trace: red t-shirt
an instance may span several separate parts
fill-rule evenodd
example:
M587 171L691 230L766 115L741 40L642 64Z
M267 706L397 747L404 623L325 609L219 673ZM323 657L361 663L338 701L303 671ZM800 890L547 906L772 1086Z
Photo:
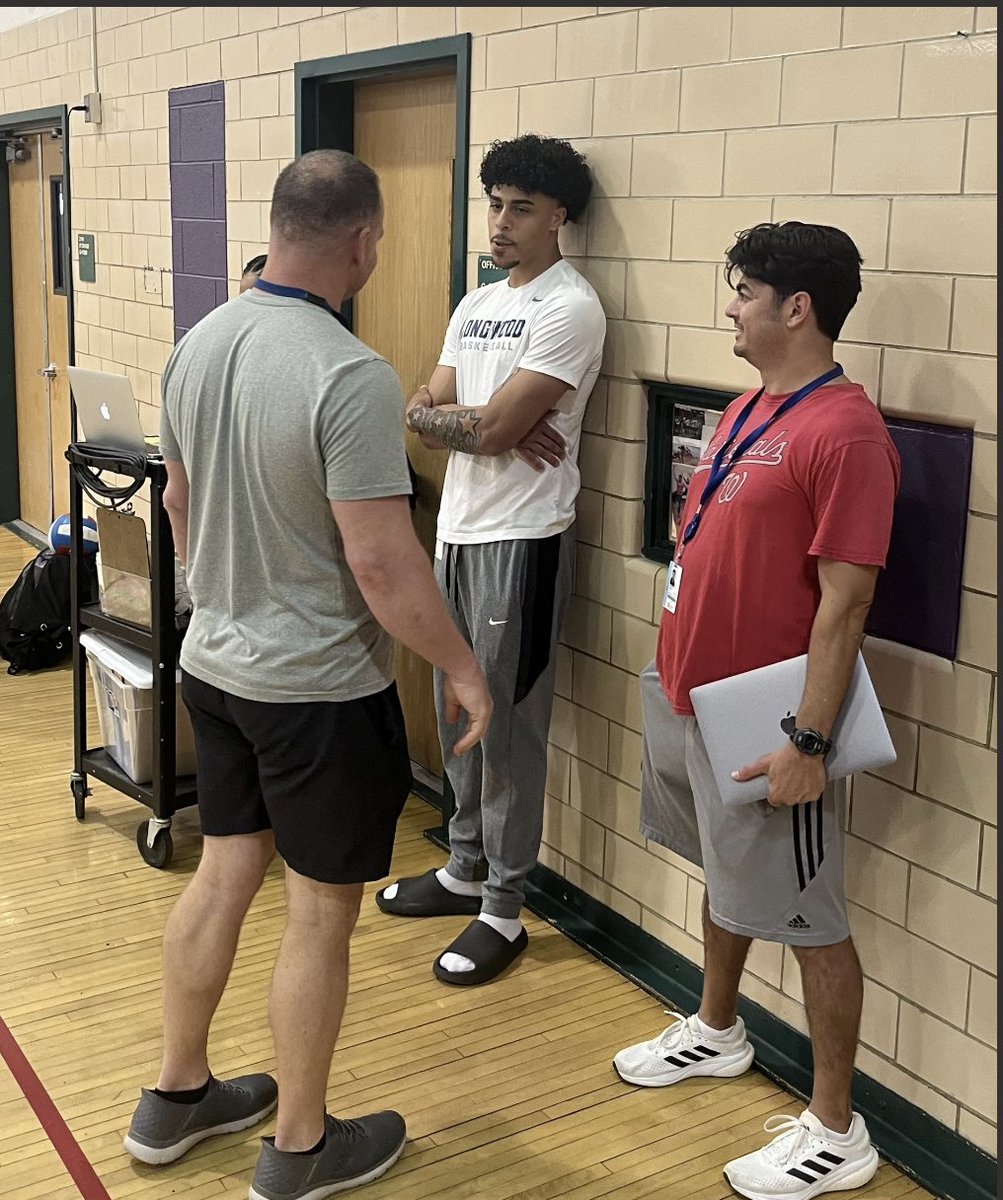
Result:
M663 688L676 713L693 714L688 691L696 686L806 653L820 595L817 557L863 565L885 565L900 470L899 456L881 416L859 384L834 383L817 390L778 420L736 462L704 508L698 533L676 556L682 567L682 579L674 614L663 608L656 659ZM680 530L685 529L698 506L715 455L753 391L729 404L691 479ZM732 446L764 422L788 396L762 395Z

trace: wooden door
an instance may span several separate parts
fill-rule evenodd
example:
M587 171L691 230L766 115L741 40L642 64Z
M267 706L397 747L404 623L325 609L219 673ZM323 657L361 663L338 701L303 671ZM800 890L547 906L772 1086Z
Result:
M63 455L71 437L68 379L68 322L65 280L59 277L57 258L62 246L54 239L53 198L60 193L53 185L63 174L62 139L45 132L24 135L25 160L9 163L10 224L14 313L15 375L21 520L45 534L53 518L69 510L68 465ZM65 232L66 224L57 208L56 214Z
M451 203L455 129L455 78L450 75L357 84L355 91L355 153L379 174L385 207L385 230L376 271L354 302L355 333L390 361L399 375L406 399L428 380L437 361L450 314ZM438 777L443 772L435 718L431 667L403 646L398 652L397 674L412 760ZM446 453L424 450L416 436L407 434L407 450L419 479L418 504L414 516L417 535L431 559Z
M62 138L42 135L43 195L45 210L43 230L45 238L48 363L56 367L56 376L49 380L50 446L53 486L52 517L69 511L69 465L64 455L72 437L69 378L66 369L69 364L68 282L62 272L67 266L65 258L61 269L56 259L63 254L62 238L70 235L62 206L64 171L64 150Z

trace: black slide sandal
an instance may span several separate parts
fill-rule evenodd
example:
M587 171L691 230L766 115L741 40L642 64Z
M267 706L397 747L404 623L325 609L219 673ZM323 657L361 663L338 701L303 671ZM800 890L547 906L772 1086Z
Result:
M486 922L475 920L447 947L443 954L453 953L463 956L476 964L474 970L461 972L450 972L441 965L442 954L433 963L433 971L436 977L444 982L457 985L475 985L491 982L516 960L528 945L528 934L523 928L514 941L510 941Z
M421 917L461 915L477 915L481 910L481 896L466 896L453 893L443 887L436 877L437 872L433 869L420 876L405 878L397 881L397 894L389 900L385 895L386 888L379 890L375 897L377 906L382 912L394 915Z

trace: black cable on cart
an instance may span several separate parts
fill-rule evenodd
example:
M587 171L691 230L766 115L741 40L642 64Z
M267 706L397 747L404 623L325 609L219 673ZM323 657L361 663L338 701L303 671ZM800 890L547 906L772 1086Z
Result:
M116 509L128 502L142 486L147 476L147 457L145 453L87 443L71 443L65 453L77 482L93 501ZM129 478L130 482L126 484L112 484L101 478L105 471Z

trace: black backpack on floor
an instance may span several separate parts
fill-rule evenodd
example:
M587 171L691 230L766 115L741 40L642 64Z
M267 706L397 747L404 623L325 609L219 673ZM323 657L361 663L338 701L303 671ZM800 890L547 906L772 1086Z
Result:
M72 651L70 586L71 574L71 556L46 549L25 565L17 579L0 601L0 656L9 661L8 674L17 674L52 667L69 657ZM81 603L93 603L97 595L96 568L93 556L84 558L85 585Z

